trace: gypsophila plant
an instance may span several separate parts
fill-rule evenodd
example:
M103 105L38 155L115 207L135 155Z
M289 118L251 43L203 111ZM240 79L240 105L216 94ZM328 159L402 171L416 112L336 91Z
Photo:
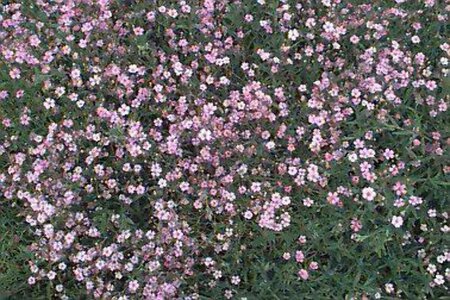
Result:
M13 0L2 1L0 17L0 295L9 299L188 299L444 299L448 293L450 277L449 221L450 129L449 114L450 2L443 0L299 0Z

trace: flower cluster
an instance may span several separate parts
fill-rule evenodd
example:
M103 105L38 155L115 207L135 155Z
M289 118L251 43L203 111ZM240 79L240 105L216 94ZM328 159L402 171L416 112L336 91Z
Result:
M367 1L213 0L195 1L42 0L14 1L0 7L0 195L5 206L18 206L31 236L27 247L33 256L28 263L28 284L33 287L50 283L52 296L67 300L82 295L102 299L211 299L255 297L270 294L275 299L311 292L316 298L358 296L416 298L420 295L445 293L450 279L450 253L445 241L450 230L446 208L449 167L447 157L450 140L448 136L449 62L448 24L450 7L436 0L371 2ZM334 276L351 276L351 288L330 292Z

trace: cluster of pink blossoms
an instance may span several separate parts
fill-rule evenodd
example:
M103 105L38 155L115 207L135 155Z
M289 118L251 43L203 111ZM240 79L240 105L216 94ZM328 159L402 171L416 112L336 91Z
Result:
M448 118L448 86L450 45L442 31L427 44L430 30L427 23L448 24L449 7L436 0L392 1L383 5L337 0L307 1L235 0L155 1L84 0L17 1L1 6L0 29L0 196L5 205L17 205L32 237L29 247L34 256L29 263L29 285L51 282L53 296L71 300L74 287L97 299L199 299L215 289L223 298L252 297L250 290L256 286L247 270L262 257L287 267L282 276L302 286L332 271L321 271L332 259L318 246L324 238L315 230L334 233L350 245L367 242L372 232L387 234L385 241L415 252L415 259L427 270L428 288L448 289L450 253L445 245L429 243L428 234L447 235L450 229L446 210L422 190L423 178L415 176L418 169L429 168L429 178L450 174L450 165L445 160L450 140L440 125ZM396 283L379 279L377 291L357 290L361 294L406 296ZM255 248L261 236L271 241ZM437 180L436 188L445 189Z

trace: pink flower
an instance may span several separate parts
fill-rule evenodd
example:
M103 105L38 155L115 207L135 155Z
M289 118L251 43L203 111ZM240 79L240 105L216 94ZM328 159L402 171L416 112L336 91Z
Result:
M253 217L253 213L251 211L247 210L244 214L244 218L249 220L250 219Z
M140 27L135 27L133 31L134 31L135 35L139 36L143 35L144 31L144 29Z
M360 231L362 227L362 225L360 221L356 218L354 218L353 220L352 218L351 224L350 226L353 231L356 232Z
M295 258L297 262L301 263L303 262L305 257L304 256L303 252L301 251L296 251L296 253Z
M383 157L384 155L385 159L390 160L390 159L394 158L394 151L393 151L390 149L385 149L384 154L383 152Z
M139 284L137 280L132 280L134 281L130 281L128 285L128 288L131 293L135 293L139 287Z
M309 274L307 270L305 269L301 269L298 273L298 275L301 279L306 280L309 278Z
M394 186L393 189L397 196L402 196L400 195L406 194L406 186L400 182L398 181L397 181Z
M338 205L340 203L340 199L337 193L335 192L329 192L327 198L328 203L332 204L333 205Z
M13 79L20 79L21 77L21 73L19 69L17 68L13 68L9 73L10 77Z
M319 267L318 263L314 261L313 261L309 264L309 268L312 270L317 270Z
M425 84L428 89L432 91L436 89L437 87L437 85L435 81L431 80L429 81L427 81L426 84Z
M355 35L354 35L350 37L350 42L353 44L357 44L360 40L360 38Z
M306 238L307 237L303 235L299 237L298 240L300 244L305 244L307 240Z

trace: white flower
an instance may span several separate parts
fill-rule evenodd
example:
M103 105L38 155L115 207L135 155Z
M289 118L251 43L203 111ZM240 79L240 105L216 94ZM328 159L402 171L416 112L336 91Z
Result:
M298 36L299 38L299 33L297 29L291 29L293 30L289 30L288 34L288 38L293 41L297 40Z
M438 274L438 276L437 274L434 280L433 280L435 284L440 285L444 284L445 282L444 277L442 275Z
M47 274L47 276L49 280L53 280L56 276L57 274L55 273L57 272L51 271Z
M420 38L416 35L411 38L412 43L416 44L420 42Z
M271 150L275 148L275 143L272 141L270 141L266 143L266 148L269 150Z
M130 112L130 107L128 105L124 104L122 104L122 106L118 109L120 110L118 110L121 115L124 116L128 115Z
M385 289L388 294L389 294L395 291L393 284L389 283L385 284Z
M329 33L334 31L335 29L334 24L330 22L326 22L323 26L323 28L325 31L325 32Z
M290 204L291 202L290 197L286 196L282 198L282 204L286 206Z
M45 98L44 107L48 110L55 107L55 100L50 98L47 98L46 100Z
M429 264L428 268L427 266L427 271L431 274L435 273L437 270L437 269L436 265L432 264Z
M129 66L128 71L128 72L133 74L138 72L138 68L137 65L133 64Z
M198 135L198 138L203 141L209 141L213 138L212 137L211 131L203 128L204 129L201 129Z
M237 285L239 284L241 280L239 276L232 276L231 281L232 284Z
M348 160L351 162L356 162L358 158L358 155L356 153L352 153L348 155Z
M164 188L167 187L167 181L164 179L159 179L158 184L160 188Z
M403 218L400 216L393 216L392 220L391 222L394 227L399 228L403 225Z
M363 198L367 200L368 201L373 201L375 199L376 195L376 193L373 188L369 187L367 187L362 190L362 194Z

